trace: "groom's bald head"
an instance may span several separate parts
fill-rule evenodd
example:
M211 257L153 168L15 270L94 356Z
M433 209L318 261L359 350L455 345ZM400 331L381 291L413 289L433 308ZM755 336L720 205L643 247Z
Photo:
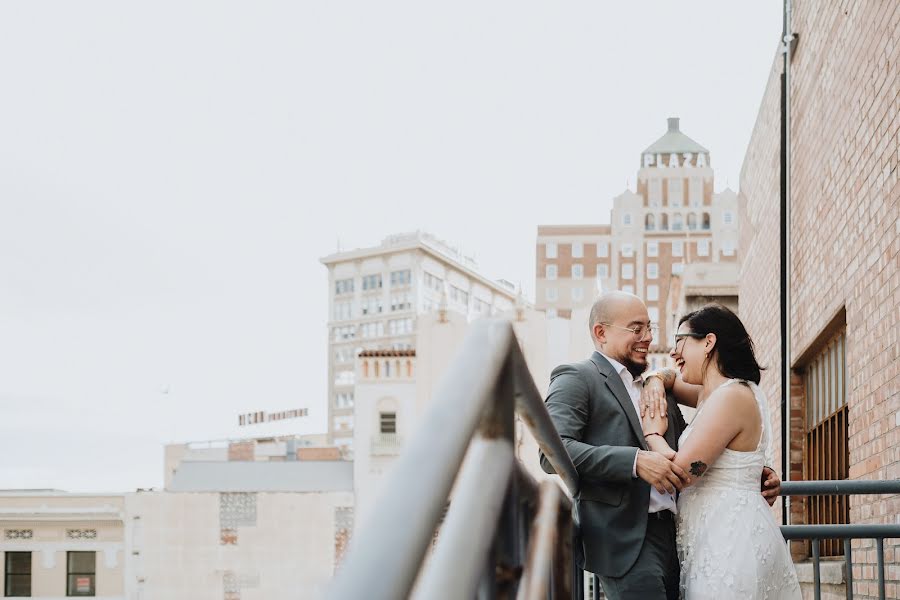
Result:
M592 306L589 321L589 326L592 333L592 339L596 339L594 333L595 326L602 323L615 323L620 316L630 308L634 308L638 305L646 310L644 303L640 298L633 294L621 291L610 291L604 293L599 296Z

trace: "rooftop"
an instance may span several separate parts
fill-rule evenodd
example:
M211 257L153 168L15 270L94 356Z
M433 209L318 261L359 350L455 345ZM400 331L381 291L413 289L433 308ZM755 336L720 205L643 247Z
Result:
M650 146L644 150L643 154L660 154L683 153L687 152L694 153L708 153L709 151L698 143L680 131L680 119L676 117L667 118L668 124L668 131Z

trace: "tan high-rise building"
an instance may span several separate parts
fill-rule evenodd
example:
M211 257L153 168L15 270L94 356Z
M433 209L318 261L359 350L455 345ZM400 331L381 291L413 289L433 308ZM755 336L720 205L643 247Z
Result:
M356 356L362 350L411 350L414 346L418 315L444 309L472 319L512 310L516 299L515 287L508 282L491 280L478 273L474 261L431 235L418 232L387 237L379 246L336 253L320 259L329 272L328 411L329 441L340 447L353 448L353 412Z
M667 132L642 152L636 191L627 190L614 199L609 223L586 225L543 225L538 227L536 259L536 307L558 317L573 318L573 312L589 307L600 291L618 289L635 293L646 301L652 321L659 324L660 330L651 349L651 365L656 366L664 362L671 335L671 315L667 315L667 306L683 304L670 301L669 295L687 287L673 284L673 276L684 277L686 264L709 264L716 284L708 290L712 298L726 301L736 295L738 268L738 214L736 193L729 188L714 194L714 175L708 150L680 131L678 118L669 118ZM704 276L702 268L695 278L702 289Z

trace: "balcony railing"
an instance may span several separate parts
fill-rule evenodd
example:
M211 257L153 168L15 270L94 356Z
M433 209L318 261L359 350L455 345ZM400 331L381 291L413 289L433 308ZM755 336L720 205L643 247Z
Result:
M380 433L374 433L371 442L371 454L377 456L384 456L399 455L402 441L398 433Z
M485 319L475 323L433 397L417 431L397 459L375 503L368 526L355 533L347 555L328 594L336 600L418 598L471 598L476 597L571 598L576 582L572 550L573 529L571 502L556 482L537 483L516 460L514 451L515 415L519 415L572 494L577 492L577 475L537 391L509 322ZM432 556L424 560L453 487L453 495Z

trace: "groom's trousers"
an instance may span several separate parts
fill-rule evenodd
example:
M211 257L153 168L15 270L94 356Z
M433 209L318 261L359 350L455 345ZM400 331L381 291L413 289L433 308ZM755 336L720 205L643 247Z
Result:
M621 577L600 577L604 593L611 600L679 600L679 568L675 536L675 520L672 512L666 510L648 515L647 530L638 558L630 570Z

